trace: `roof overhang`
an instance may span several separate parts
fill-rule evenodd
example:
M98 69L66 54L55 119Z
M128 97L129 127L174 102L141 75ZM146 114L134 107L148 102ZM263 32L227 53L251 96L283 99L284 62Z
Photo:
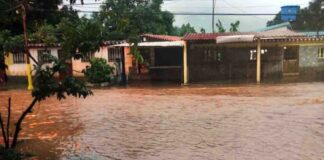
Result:
M253 42L255 38L255 35L235 35L231 36L218 36L216 39L216 43L218 44L233 43L248 42Z
M184 45L183 41L164 41L162 42L144 42L138 43L137 47L183 47ZM112 45L109 47L128 47L132 46L131 44L127 43L121 43L123 44Z

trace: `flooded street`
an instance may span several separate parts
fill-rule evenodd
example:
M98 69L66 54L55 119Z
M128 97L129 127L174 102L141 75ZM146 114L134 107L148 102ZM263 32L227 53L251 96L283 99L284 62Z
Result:
M32 115L28 116L21 136L24 140L20 145L20 149L30 151L37 154L40 159L76 159L105 160L103 159L122 160L166 160L170 159L185 160L249 160L253 159L272 160L286 159L293 160L324 160L324 83L298 83L294 84L266 85L240 85L224 87L208 85L196 85L188 87L133 87L125 89L116 88L101 90L94 90L94 96L90 97L85 100L72 98L60 102L52 99L37 104ZM11 96L15 115L21 112L22 107L26 107L32 101L28 91L16 90L9 91L0 91L0 101L2 113L5 109L6 98Z

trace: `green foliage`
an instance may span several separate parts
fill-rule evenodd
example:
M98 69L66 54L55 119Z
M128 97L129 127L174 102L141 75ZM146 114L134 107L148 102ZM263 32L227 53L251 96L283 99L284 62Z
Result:
M240 21L236 21L236 22L229 24L231 25L230 32L238 32L239 24L240 26Z
M164 0L106 0L105 5L101 5L101 12L97 15L93 16L97 19L105 26L103 33L105 40L128 40L129 43L133 44L131 48L131 54L135 55L138 59L138 60L142 59L141 56L136 48L137 44L140 40L140 35L144 33L161 34L171 34L173 28L172 26L174 19L173 15L169 12L161 10L161 6Z
M0 31L0 53L1 51L3 55L4 52L22 52L24 49L24 42L23 37L22 35L18 35L14 36L11 34L9 30L2 30L4 31Z
M285 22L281 20L281 16L280 13L278 13L273 20L267 22L267 26L270 26L278 24Z
M68 7L64 7L61 9L58 8L58 5L62 4L64 0L29 0L29 4L27 17L28 21L28 28L29 32L35 31L34 29L41 25L46 23L49 24L54 25L58 24L63 17L77 17L77 13L71 11ZM10 30L13 35L18 35L23 33L21 15L21 8L18 6L21 4L21 0L0 0L0 30L6 29ZM54 12L56 11L63 11L61 12Z
M101 58L94 58L90 60L90 62L91 66L86 68L84 71L83 71L87 80L92 83L98 83L109 82L112 80L112 76L114 69L114 68L108 65L106 60Z
M66 67L64 63L53 56L47 55L50 60L50 63L52 63L51 67L47 65L36 65L35 67L34 84L34 88L32 92L32 96L36 98L37 98L38 101L44 100L48 97L56 95L57 99L61 100L66 98L66 95L70 96L87 98L86 97L92 94L92 92L88 89L87 88L83 81L77 79L73 77L66 77L62 80L61 81L53 79L53 75L61 73L66 71Z
M206 33L206 30L203 28L201 28L200 31L202 33Z
M216 27L218 28L218 32L221 33L227 32L226 31L226 30L223 25L221 21L219 19L217 24L216 22Z
M1 149L0 155L2 155L5 160L22 160L23 155L15 150L13 149L8 149L4 150L6 149Z
M36 32L35 32L29 36L30 42L35 43L44 43L48 46L50 46L54 44L59 42L58 40L57 31L57 30L53 25L45 24L37 28Z
M28 153L22 153L14 149L6 149L2 146L0 146L0 157L1 157L5 160L20 160L27 159L33 157L37 156L35 155L37 154L26 152Z
M186 23L188 24L183 24L180 28L178 27L174 27L174 31L173 35L182 36L183 36L190 33L196 33L196 32L193 26L190 25L190 23Z
M63 18L61 22L58 25L58 31L63 35L60 37L60 41L64 43L61 44L63 50L66 54L70 54L75 57L79 54L83 55L90 52L94 52L98 50L99 50L101 42L102 42L102 26L98 20L92 19L82 18L78 20L72 20L67 18Z

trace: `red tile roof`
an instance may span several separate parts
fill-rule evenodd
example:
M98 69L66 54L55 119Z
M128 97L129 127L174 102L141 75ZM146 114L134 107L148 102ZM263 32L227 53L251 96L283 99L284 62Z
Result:
M176 36L162 35L147 34L143 34L142 36L155 39L166 41L179 41L183 38L181 37Z

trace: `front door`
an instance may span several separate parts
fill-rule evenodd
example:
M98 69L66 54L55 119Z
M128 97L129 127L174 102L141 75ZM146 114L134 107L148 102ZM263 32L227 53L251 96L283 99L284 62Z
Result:
M299 51L298 47L294 47L296 46L292 47L285 47L284 50L283 69L283 73L288 76L291 75L298 75L299 73Z

